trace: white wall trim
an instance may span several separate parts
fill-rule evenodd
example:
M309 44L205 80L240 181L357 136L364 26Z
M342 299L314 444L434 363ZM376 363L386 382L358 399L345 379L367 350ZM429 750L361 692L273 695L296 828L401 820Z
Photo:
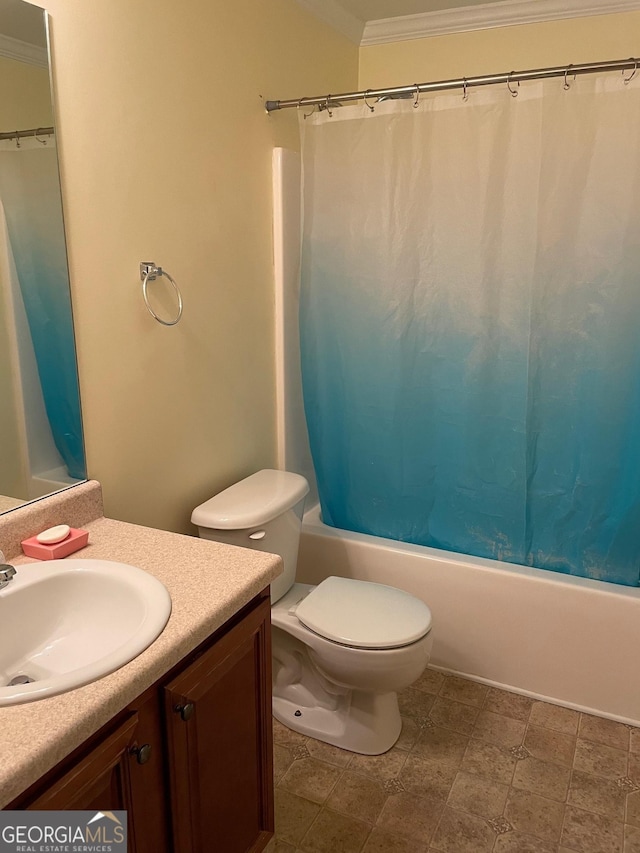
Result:
M46 48L37 46L5 35L0 34L0 56L6 58L19 61L42 68L48 68L48 56Z
M434 12L369 21L365 26L361 46L422 38L453 33L580 17L619 13L640 10L640 0L504 0L498 2Z
M365 23L346 10L337 0L296 0L300 5L312 13L319 19L347 37L351 41L360 46L365 27Z

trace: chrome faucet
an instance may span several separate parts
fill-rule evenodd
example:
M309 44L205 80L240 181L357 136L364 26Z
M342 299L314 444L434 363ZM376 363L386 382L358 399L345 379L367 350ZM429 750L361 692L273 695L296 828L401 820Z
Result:
M1 589L8 585L16 573L16 569L12 566L8 564L0 564L0 589Z

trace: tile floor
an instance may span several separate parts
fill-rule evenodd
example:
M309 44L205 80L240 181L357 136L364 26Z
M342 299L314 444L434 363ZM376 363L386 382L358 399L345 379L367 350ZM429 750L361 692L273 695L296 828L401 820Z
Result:
M398 743L383 756L369 757L352 754L297 734L274 721L276 800L276 837L267 848L268 853L475 853L640 853L640 729L584 714L429 670L399 697L404 727Z

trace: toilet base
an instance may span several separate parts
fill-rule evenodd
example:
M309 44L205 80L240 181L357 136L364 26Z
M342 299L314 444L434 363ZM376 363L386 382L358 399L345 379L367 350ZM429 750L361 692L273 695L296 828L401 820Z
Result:
M357 691L350 691L341 697L336 708L307 707L280 696L273 696L273 715L280 722L294 731L349 751L367 755L377 755L388 751L398 739L402 726L396 693L369 693Z

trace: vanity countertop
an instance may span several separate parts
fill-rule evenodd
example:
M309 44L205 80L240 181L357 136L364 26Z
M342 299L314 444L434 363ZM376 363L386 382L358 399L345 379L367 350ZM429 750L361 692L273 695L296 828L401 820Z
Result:
M89 545L65 559L89 558L111 560L130 564L150 572L166 586L172 599L172 612L166 627L154 643L131 662L115 672L83 687L54 697L14 706L0 708L0 809L6 805L111 719L229 619L281 573L281 561L276 556L99 517L81 525L89 531ZM11 561L22 571L28 572L29 559L20 557Z

